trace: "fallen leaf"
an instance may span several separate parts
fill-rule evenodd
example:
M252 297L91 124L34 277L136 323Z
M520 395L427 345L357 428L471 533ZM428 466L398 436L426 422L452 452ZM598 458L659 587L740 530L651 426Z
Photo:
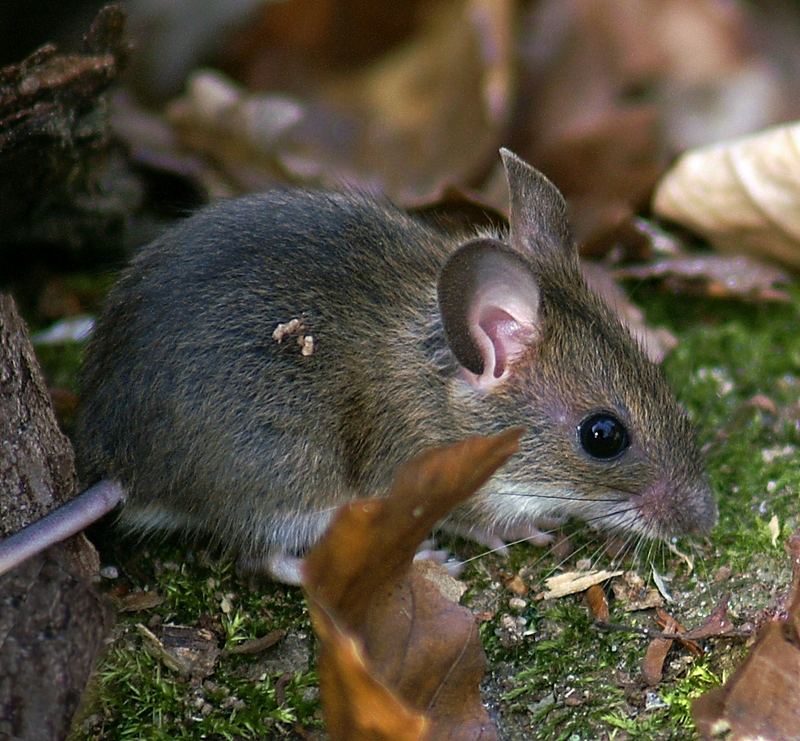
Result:
M486 665L473 613L443 597L438 587L411 566L418 545L452 508L467 498L517 449L518 428L490 438L472 438L451 446L431 450L400 468L387 498L358 500L342 507L322 540L305 559L304 582L313 623L321 640L319 675L327 730L333 739L368 738L496 738L495 730L480 699L479 684Z
M431 559L424 558L422 559L416 559L413 564L414 571L419 574L435 585L441 594L450 601L457 604L460 600L467 590L467 585L450 574L445 566Z
M225 654L244 655L258 654L273 646L285 637L286 631L282 629L276 629L259 638L247 640L232 646L224 651Z
M625 279L662 279L669 288L677 293L693 293L715 298L735 298L758 301L788 301L790 295L776 287L790 282L789 276L778 268L747 256L700 255L678 257L657 261L651 264L618 268L613 271L614 277Z
M608 623L610 616L608 601L604 589L596 584L589 587L586 593L587 604L589 608L592 619L601 622Z
M682 637L691 640L698 640L710 637L722 636L732 632L734 627L727 614L729 596L724 596L703 624L697 628L690 630L684 632Z
M536 595L535 600L550 599L555 599L575 593L583 592L593 585L602 583L613 577L621 575L624 571L591 570L587 571L573 571L551 577L545 580L546 590Z
M692 707L692 715L698 730L705 739L719 738L722 734L731 739L767 738L797 738L797 732L800 727L800 533L796 533L787 544L787 550L792 559L793 576L792 591L786 620L772 620L763 626L749 654L723 687L715 688L695 700Z
M649 686L653 686L658 685L661 681L663 673L663 665L669 651L673 644L674 640L665 638L657 638L650 641L648 645L642 667L642 673L645 683Z
M170 116L187 147L210 154L239 189L252 190L276 178L339 188L344 184L387 195L400 206L417 206L434 201L447 187L463 188L484 174L494 161L512 106L513 23L515 0L452 0L427 4L418 14L415 29L368 63L323 71L300 91L288 79L270 79L269 89L294 91L289 93L250 93L219 73L206 72L190 81L188 93L170 107ZM329 2L320 12L308 10L318 23L305 39L303 58L312 60L317 51L324 57L329 36L320 30L338 22ZM298 68L278 63L273 70L285 70L284 77L297 76ZM286 9L272 3L263 13L286 14ZM363 34L374 36L374 22ZM353 37L353 28L347 28L347 38Z
M652 640L648 645L642 668L643 677L647 686L654 686L660 683L663 673L663 665L667 655L675 640L679 640L682 644L696 656L702 655L702 651L696 643L681 635L677 638L658 637ZM685 632L683 626L673 617L661 608L656 608L656 621L662 632L669 634L681 634Z
M749 253L770 258L796 269L800 269L800 145L800 123L795 122L738 139L692 150L684 154L660 182L653 197L652 208L658 215L675 221L700 234L721 250Z
M397 692L387 687L377 676L360 642L339 627L331 615L310 603L315 631L321 643L319 670L326 729L333 740L356 738L378 741L397 739L401 741L420 741L428 736L430 725L422 713L414 711L400 699Z
M642 19L656 9L639 0L624 6L618 3L587 3L580 0L546 0L531 4L521 16L520 55L522 60L515 146L521 155L544 171L564 192L572 208L570 212L579 242L599 231L607 232L633 215L636 206L646 200L665 164L660 138L658 109L647 100L632 101L624 91L642 86L659 74L662 58L649 30Z
M677 640L694 655L698 656L702 655L702 648L693 640L686 637L686 629L671 615L661 608L656 608L656 621L662 632L676 635L675 641Z
M664 601L669 603L674 602L674 598L670 592L667 585L668 579L660 574L653 565L651 572L653 580L660 595L664 600Z
M792 589L796 599L800 592L800 533L794 533L788 540L785 547L787 554L790 555L792 564Z
M345 76L325 88L323 102L338 111L347 111L348 126L339 126L339 134L348 127L354 134L348 143L348 165L361 182L374 183L395 202L404 205L431 199L445 184L466 185L494 162L511 107L511 65L513 58L513 0L460 0L429 5L415 36L355 74ZM321 175L346 147L330 137L312 157L323 164ZM289 172L294 171L293 160L281 159Z
M515 574L503 583L506 589L519 596L523 596L527 594L528 590L528 586L519 574Z

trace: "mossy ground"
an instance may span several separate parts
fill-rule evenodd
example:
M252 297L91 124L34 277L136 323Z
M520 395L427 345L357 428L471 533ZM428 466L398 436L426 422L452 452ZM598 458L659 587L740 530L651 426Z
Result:
M321 722L313 662L314 644L300 592L268 583L250 585L237 578L230 565L182 543L142 543L121 540L107 527L97 530L103 563L117 565L121 576L106 585L111 590L156 589L165 601L147 611L120 615L74 738L243 738L295 736L319 733ZM708 541L680 545L696 555L695 568L690 575L682 560L664 551L653 556L678 600L667 609L686 625L700 624L724 593L731 594L731 615L737 624L758 622L759 616L778 607L788 587L790 571L782 543L800 524L800 469L796 464L800 433L800 339L798 335L800 291L794 291L789 305L754 305L661 295L640 287L636 293L652 324L668 326L681 340L665 364L666 372L697 425L720 506L720 523ZM747 649L741 641L707 640L705 656L693 660L677 648L668 659L663 683L649 691L639 677L646 640L632 633L604 631L594 626L579 596L541 603L527 597L525 606L512 611L502 577L522 569L534 585L551 572L558 560L530 546L515 547L509 562L490 556L474 561L463 576L470 586L467 603L491 616L480 627L490 665L483 693L505 737L555 739L633 738L691 738L690 699L728 676ZM282 627L287 638L260 656L222 656L213 674L204 680L182 678L145 653L136 623L152 626L173 623L211 628L223 647ZM72 384L76 352L43 354L47 369L62 386ZM651 613L623 613L612 600L611 619L617 624L654 626ZM526 619L521 634L512 640L502 625L509 615ZM648 559L643 555L632 567L648 579L650 570ZM596 550L597 540L565 565ZM776 517L780 536L774 541L771 518Z

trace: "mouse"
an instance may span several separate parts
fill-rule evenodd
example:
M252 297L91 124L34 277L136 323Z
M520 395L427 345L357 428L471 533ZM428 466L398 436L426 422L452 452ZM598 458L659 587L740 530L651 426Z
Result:
M195 533L236 554L240 564L289 584L300 582L302 557L323 534L337 507L357 497L386 494L398 466L427 448L521 426L520 451L475 495L440 524L441 529L495 548L519 539L548 542L543 527L574 517L600 529L655 539L708 533L718 514L692 426L658 366L651 362L611 309L584 281L562 194L546 176L507 149L500 150L511 200L508 230L452 234L368 194L284 187L215 203L171 227L135 256L107 297L85 353L74 447L90 515L73 502L72 528L121 503L121 523L142 532L178 530ZM46 536L31 536L36 548Z

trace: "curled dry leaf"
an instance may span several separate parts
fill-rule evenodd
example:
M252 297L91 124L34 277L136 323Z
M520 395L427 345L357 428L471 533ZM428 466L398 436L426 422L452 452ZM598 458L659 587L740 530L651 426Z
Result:
M776 286L789 283L789 276L780 269L747 256L694 255L671 258L646 265L618 268L613 273L616 278L663 279L671 290L682 293L696 293L715 298L737 298L760 301L789 301L789 295Z
M696 642L686 637L686 629L673 617L661 608L656 608L656 621L660 629L665 633L677 635L676 639L695 656L701 656L702 650Z
M258 638L246 640L240 643L234 645L224 651L225 654L242 655L249 655L261 653L281 641L286 636L286 631L282 629L274 629L265 635Z
M732 632L734 627L727 615L729 596L725 595L720 601L709 616L707 620L699 627L685 632L683 636L685 639L696 640L717 636L722 636Z
M674 641L673 639L663 638L654 638L648 645L642 667L642 673L645 683L649 686L653 686L657 685L661 682L663 671L663 665L667 655Z
M605 592L601 586L595 584L590 587L586 593L587 602L592 618L597 621L604 623L608 623L610 617L608 601Z
M698 644L689 637L689 632L672 616L661 608L656 608L656 621L659 628L666 634L673 634L676 638L659 637L652 640L648 645L642 668L643 677L646 683L651 686L657 685L661 681L664 661L675 640L695 656L702 656L702 650ZM721 613L719 606L703 627L692 632L697 638L717 634L712 631L723 623L725 606L723 602Z
M312 619L321 641L319 672L327 729L332 738L437 738L494 739L497 734L480 700L479 685L486 665L472 612L443 597L436 586L411 567L416 548L436 523L481 486L516 449L520 430L511 430L492 438L472 438L451 446L427 452L401 468L386 499L357 500L342 507L325 536L306 558L304 580Z
M390 688L377 677L361 644L339 626L333 616L322 610L311 607L315 630L322 646L319 661L320 680L327 729L333 739L359 738L381 740L420 741L426 737L430 726L423 714L412 709Z
M721 250L743 252L766 256L796 269L800 269L800 123L796 122L735 140L686 152L659 183L653 199L653 209L658 215L674 220L699 233Z

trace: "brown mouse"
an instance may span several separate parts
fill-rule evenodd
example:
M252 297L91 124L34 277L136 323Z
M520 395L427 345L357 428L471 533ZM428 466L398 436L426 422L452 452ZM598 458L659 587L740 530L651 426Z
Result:
M606 304L588 289L581 275L560 192L544 176L507 150L501 150L510 190L510 232L452 236L417 221L391 205L360 194L281 189L218 203L179 223L138 254L110 294L87 351L75 448L84 482L118 481L123 523L146 530L178 529L200 532L281 581L297 582L299 557L320 537L336 507L352 498L386 492L396 466L428 447L521 424L526 430L519 451L469 503L453 513L441 527L492 545L525 536L541 542L540 523L575 516L607 529L657 538L708 531L716 520L716 509L689 421L661 375Z

